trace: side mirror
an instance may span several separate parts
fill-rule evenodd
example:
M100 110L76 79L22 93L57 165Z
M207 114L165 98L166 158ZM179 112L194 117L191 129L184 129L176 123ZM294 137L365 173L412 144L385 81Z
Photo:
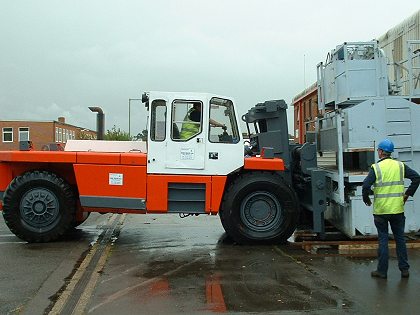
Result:
M141 101L143 102L141 103L144 103L146 108L149 108L149 97L145 91L142 95Z

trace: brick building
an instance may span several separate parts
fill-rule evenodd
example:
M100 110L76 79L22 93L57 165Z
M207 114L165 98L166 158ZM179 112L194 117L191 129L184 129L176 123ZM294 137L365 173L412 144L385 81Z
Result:
M299 95L295 96L292 102L294 107L294 140L297 142L302 144L306 142L306 131L315 131L315 126L314 121L318 114L317 84L315 83L300 93Z
M57 121L24 121L0 120L1 141L0 142L0 151L9 150L19 150L19 141L31 141L35 150L42 150L44 146L53 143L65 144L68 139L96 139L96 132L88 129L75 126L66 123L64 117L59 117Z

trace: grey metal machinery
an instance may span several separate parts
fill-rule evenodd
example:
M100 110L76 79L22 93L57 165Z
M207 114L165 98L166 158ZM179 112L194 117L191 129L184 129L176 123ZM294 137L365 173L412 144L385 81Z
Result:
M379 141L385 138L391 139L396 147L393 156L416 170L420 169L420 41L409 41L407 48L409 52L405 65L401 64L388 65L386 57L375 41L369 42L349 42L336 47L327 57L326 63L320 63L317 67L318 107L323 115L316 120L317 132L317 148L321 155L327 152L335 152L336 164L325 167L327 199L328 203L325 217L350 237L356 237L360 235L375 235L376 231L372 218L372 209L365 206L362 200L362 183L372 163L377 159L376 146ZM420 227L420 193L413 198L409 198L405 206L406 222L406 232L418 231ZM401 95L401 82L389 82L388 77L389 66L398 67L398 71L408 71L406 86L411 87L407 95Z
M249 110L242 118L247 125L251 148L244 153L251 155L261 154L268 158L280 158L284 161L285 169L281 174L285 182L294 189L299 199L301 210L310 212L312 230L316 233L322 234L325 232L324 221L324 212L326 208L326 202L325 171L317 167L317 158L316 145L311 143L299 144L289 143L288 136L287 116L286 113L287 105L284 100L273 100L258 104ZM255 133L251 133L250 126L251 124L254 128Z

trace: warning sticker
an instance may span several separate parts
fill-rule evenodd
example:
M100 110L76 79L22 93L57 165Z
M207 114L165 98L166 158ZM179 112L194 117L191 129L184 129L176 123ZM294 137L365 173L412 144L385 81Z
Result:
M194 155L194 149L192 148L181 148L180 155L180 160L194 160L195 156Z
M119 173L109 173L109 185L123 185L123 174Z

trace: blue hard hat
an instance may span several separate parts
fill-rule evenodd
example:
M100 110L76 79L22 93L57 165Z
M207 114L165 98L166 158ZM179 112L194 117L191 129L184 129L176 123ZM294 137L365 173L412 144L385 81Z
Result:
M388 139L385 139L378 143L378 149L380 149L386 152L388 152L390 153L394 151L394 145L392 141Z

